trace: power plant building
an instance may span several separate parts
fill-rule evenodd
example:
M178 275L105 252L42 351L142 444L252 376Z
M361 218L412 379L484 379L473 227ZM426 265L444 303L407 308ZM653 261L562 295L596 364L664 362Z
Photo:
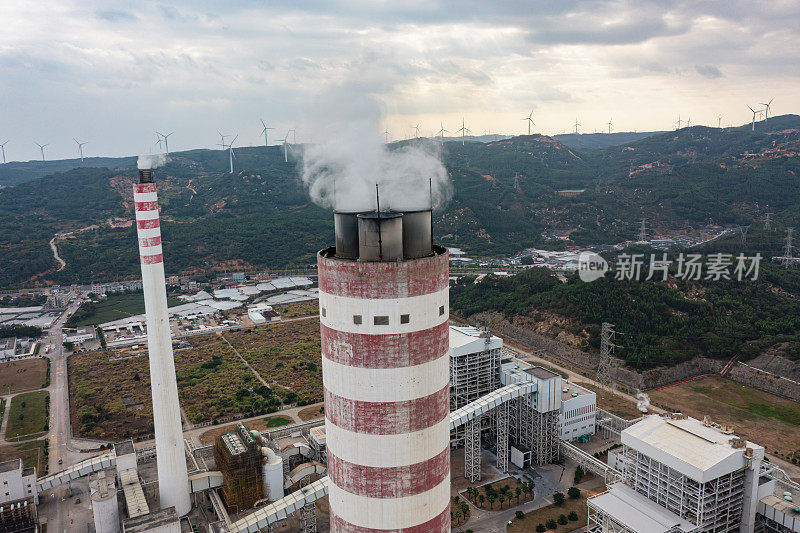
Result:
M396 213L379 211L370 213L335 213L336 245L318 253L320 311L331 531L335 533L361 531L405 531L450 532L449 359L448 355L449 271L447 250L431 243L431 211Z
M626 531L639 533L682 532L753 532L759 501L773 486L760 480L760 468L765 455L763 447L735 436L730 428L676 414L669 416L650 415L621 432L622 450L613 461L622 474L622 482L609 485L608 491L588 500L590 531Z

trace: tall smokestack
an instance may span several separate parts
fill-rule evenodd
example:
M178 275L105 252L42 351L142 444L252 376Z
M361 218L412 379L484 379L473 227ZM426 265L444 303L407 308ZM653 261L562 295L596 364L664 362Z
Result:
M449 381L448 353L449 273L447 250L431 243L430 210L410 213L336 213L336 246L318 253L320 313L325 404L331 533L395 531L450 532Z
M139 169L139 183L133 185L133 190L148 333L148 344L160 502L162 509L174 506L179 515L186 515L191 509L187 468L183 442L181 418L168 315L156 186L153 181L152 169Z

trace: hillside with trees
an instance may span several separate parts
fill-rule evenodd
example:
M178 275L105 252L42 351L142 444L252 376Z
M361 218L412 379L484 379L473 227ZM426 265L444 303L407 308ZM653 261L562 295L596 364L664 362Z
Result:
M445 142L442 155L452 183L453 197L445 209L435 214L434 231L442 244L460 247L474 257L507 255L526 247L561 247L577 244L616 243L635 237L638 220L646 216L651 232L690 233L709 226L749 225L771 212L777 228L800 224L800 191L797 176L800 166L800 116L786 115L758 123L755 133L746 126L721 130L699 126L652 135L617 146L580 150L543 135L526 135L484 143ZM170 274L198 274L229 270L272 268L313 265L315 251L332 242L331 214L311 203L298 175L298 158L303 147L290 147L290 161L285 163L282 146L238 148L235 174L228 174L228 153L215 150L195 150L171 154L169 163L155 172L160 194L166 270ZM0 287L53 282L64 283L136 277L138 269L131 187L137 175L131 157L100 168L75 168L0 189ZM59 272L48 242L58 233L55 243L67 266ZM542 233L569 234L570 241L547 241ZM558 194L563 189L584 189L583 193L568 198ZM399 147L414 140L391 144L391 148Z

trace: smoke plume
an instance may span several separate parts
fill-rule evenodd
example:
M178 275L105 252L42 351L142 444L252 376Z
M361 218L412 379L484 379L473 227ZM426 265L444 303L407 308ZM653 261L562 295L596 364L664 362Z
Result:
M301 155L301 175L313 202L321 206L344 212L367 211L376 209L376 183L379 187L381 210L404 211L429 208L432 202L435 209L442 206L450 199L451 189L447 172L441 161L441 151L438 143L421 139L390 150L381 131L382 114L378 105L372 98L340 89L324 96L316 107L311 126L315 142L305 146Z
M162 153L163 154L147 154L138 156L137 165L138 169L154 169L166 164L168 160L167 155Z
M641 413L647 413L650 405L650 401L649 396L645 393L640 391L636 393L637 403L637 407Z

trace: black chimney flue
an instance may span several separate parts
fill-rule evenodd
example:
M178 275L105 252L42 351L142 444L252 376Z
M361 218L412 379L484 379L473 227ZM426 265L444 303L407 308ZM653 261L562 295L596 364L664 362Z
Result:
M153 183L152 169L139 169L139 183Z

